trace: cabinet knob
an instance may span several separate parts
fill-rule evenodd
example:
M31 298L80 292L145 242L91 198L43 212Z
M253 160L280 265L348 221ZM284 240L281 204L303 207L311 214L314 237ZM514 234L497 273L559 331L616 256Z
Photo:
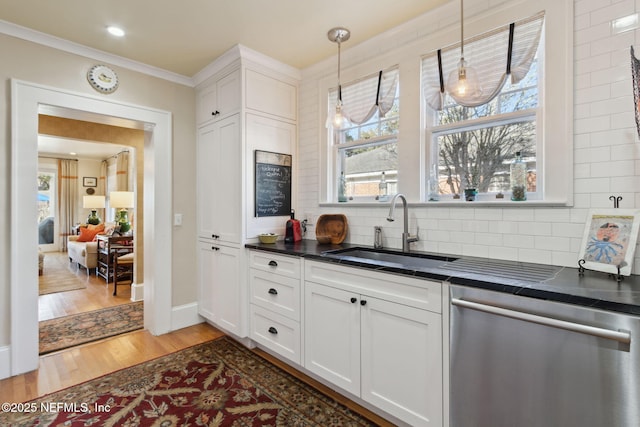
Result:
M211 116L216 116L220 114L221 113L217 110L215 112L214 110L211 114L213 115Z
M212 246L211 249L215 251L219 251L221 249L218 247Z
M277 262L273 260L271 260L268 264L269 266L276 267L278 266Z
M361 300L360 302L361 306L365 306L367 303L367 301L365 300Z
M273 295L277 295L278 293L276 289L272 288L271 287L268 291L269 294Z
M272 326L273 327L269 327L268 332L272 334L276 335L278 332L276 328Z
M357 302L357 298L353 297L350 299L351 304L352 303L356 303Z

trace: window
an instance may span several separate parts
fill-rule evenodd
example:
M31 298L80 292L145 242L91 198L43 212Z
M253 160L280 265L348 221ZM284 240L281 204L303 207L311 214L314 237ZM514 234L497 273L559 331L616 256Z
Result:
M427 138L429 156L428 199L458 199L467 188L477 189L479 200L493 200L497 197L510 200L510 167L519 151L527 168L527 200L541 199L541 177L538 172L542 159L537 153L542 153L541 114L542 79L540 74L543 53L539 43L543 20L543 16L536 16L518 23L504 31L499 29L466 44L466 50L480 49L486 58L487 52L502 51L501 55L506 58L508 31L512 31L515 55L509 67L517 67L520 75L510 79L505 67L493 64L494 70L486 69L478 75L490 75L491 86L486 101L475 106L461 106L440 90L436 90L440 98L434 97L434 85L429 86L428 81L440 77L433 70L433 55L423 60L423 85L426 97L432 97L426 110ZM449 61L456 56L449 53ZM520 33L513 30L520 28Z
M531 68L525 79L516 84L507 84L496 98L486 104L476 107L463 107L454 103L447 95L444 108L434 114L436 123L431 129L434 165L437 161L437 176L428 178L437 180L439 196L447 196L460 195L465 188L475 188L479 194L493 193L491 194L510 194L510 166L519 151L527 166L527 197L535 200L537 192L537 175L536 171L538 146L537 123L539 99L537 61Z
M398 69L392 69L360 80L356 82L342 86L343 112L348 119L346 125L329 133L335 161L334 181L338 187L340 175L344 174L345 182L345 194L348 200L371 201L378 199L380 195L380 185L383 175L387 194L394 194L397 190L397 180L398 158L397 145L399 125L398 78ZM329 115L335 111L335 102L339 92L335 89L329 92ZM338 192L336 188L334 200L338 200ZM360 117L356 117L356 111Z

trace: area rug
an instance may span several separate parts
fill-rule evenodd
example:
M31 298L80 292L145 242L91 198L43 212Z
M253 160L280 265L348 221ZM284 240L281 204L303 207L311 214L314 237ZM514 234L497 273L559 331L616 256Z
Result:
M45 253L44 262L44 271L43 275L39 276L39 295L43 295L74 290L83 289L87 287L86 278L81 274L83 271L77 273L70 270L69 262L64 262L68 258Z
M27 426L235 426L241 427L286 426L371 426L376 425L284 371L227 337L205 343L86 382L23 404L24 413L0 413L0 425Z
M143 301L114 306L93 311L76 314L39 322L39 351L41 355L66 348L143 328Z

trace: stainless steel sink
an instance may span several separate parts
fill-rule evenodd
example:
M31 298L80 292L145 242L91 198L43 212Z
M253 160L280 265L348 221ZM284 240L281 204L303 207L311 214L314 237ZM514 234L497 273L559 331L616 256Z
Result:
M435 255L415 253L408 253L379 249L375 249L360 247L353 247L353 248L325 251L323 255L329 257L343 260L375 265L383 267L390 267L417 270L428 268L444 267L447 263L457 260L457 258Z

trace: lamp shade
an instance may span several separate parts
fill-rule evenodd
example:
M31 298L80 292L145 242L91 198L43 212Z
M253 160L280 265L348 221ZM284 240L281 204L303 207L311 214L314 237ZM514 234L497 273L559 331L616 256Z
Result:
M88 196L83 196L83 208L88 209L101 209L105 208L105 195L90 195Z
M115 191L110 193L110 206L114 208L134 208L134 192L122 191Z

